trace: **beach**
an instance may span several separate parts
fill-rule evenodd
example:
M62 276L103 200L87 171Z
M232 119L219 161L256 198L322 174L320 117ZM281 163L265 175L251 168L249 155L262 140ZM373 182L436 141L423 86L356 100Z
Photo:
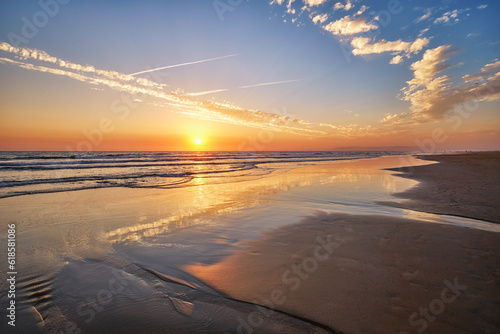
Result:
M345 333L427 332L432 333L496 333L500 328L499 314L500 291L498 285L500 262L500 235L496 232L486 232L464 227L436 224L415 220L372 215L332 214L322 213L304 218L300 223L275 230L261 240L249 242L246 249L220 263L210 266L193 266L187 269L210 284L239 299L267 304L294 314L309 318ZM499 154L476 154L428 156L422 158L442 163L411 168L403 176L423 181L418 186L397 196L413 200L397 205L423 211L461 215L498 222L498 186Z
M239 165L232 180L214 174L209 177L194 174L179 187L176 180L165 187L155 179L155 187L128 187L118 186L50 192L24 194L0 199L2 215L1 241L7 240L7 224L16 224L17 263L15 332L4 321L0 326L2 332L59 333L138 333L471 333L494 333L499 331L500 295L498 284L500 263L500 229L497 206L499 153L474 153L460 155L363 157L350 160L314 161L289 167L274 168L275 161L263 163L249 173ZM10 300L2 284L2 308ZM7 260L4 252L0 258L4 264Z
M442 214L450 214L500 223L500 211L498 207L498 198L500 198L500 173L498 173L500 155L496 152L488 153L476 153L445 155L420 155L420 159L442 162L442 164L424 166L408 171L402 171L401 176L424 182L420 186L400 194L394 194L400 198L409 199L401 206L409 209Z
M0 2L0 210L0 334L428 334L500 334L500 80L499 1L412 1L321 0L103 1L36 0Z

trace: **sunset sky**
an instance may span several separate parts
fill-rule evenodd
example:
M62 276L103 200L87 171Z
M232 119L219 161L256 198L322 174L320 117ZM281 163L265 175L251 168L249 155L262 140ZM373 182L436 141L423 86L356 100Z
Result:
M0 3L0 150L313 150L403 148L425 151L434 149L487 150L500 148L500 2L491 0L475 1L441 0L417 1L309 0L239 1L235 0L103 1L54 0L26 1L8 0Z

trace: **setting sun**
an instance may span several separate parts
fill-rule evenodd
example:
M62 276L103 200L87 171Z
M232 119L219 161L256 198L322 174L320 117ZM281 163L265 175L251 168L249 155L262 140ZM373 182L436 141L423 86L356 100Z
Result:
M201 145L203 143L203 139L198 137L199 138L195 138L194 141L194 143L197 145Z

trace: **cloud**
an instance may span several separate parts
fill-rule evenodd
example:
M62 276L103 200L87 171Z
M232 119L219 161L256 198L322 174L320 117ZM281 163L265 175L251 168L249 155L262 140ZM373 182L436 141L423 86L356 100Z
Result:
M451 54L456 51L449 45L444 45L433 49L427 50L424 54L422 60L412 63L411 68L414 73L414 78L407 82L407 87L402 89L404 95L402 99L411 102L411 109L415 117L424 120L441 118L446 110L442 110L446 90L449 85L449 78L446 76L435 77L441 72L449 67L445 62L449 59Z
M213 61L225 58L231 57L238 56L238 54L233 54L229 55L213 58L202 60L184 63L172 65L145 70L137 72L130 74L130 76L133 76L141 74L148 73L165 69L180 67L189 65L196 64Z
M56 58L49 55L43 51L34 49L14 47L7 43L3 42L0 45L0 51L2 51L13 54L22 59L30 59L50 63L69 70L87 73L103 77L114 80L118 80L145 87L160 89L164 89L166 85L160 84L144 78L136 78L130 75L125 74L113 71L101 70L97 69L90 65L82 65L73 63Z
M325 0L302 0L306 4L302 9L300 16L305 9L312 12L308 16L315 25L321 25L322 29L334 35L339 43L343 45L342 49L345 50L345 44L351 44L353 55L379 54L385 52L391 52L393 56L390 61L390 64L401 64L405 58L409 58L423 49L429 42L429 38L421 38L429 29L422 30L416 40L412 42L405 42L400 39L396 41L377 40L376 35L376 30L385 25L379 22L382 20L378 16L369 21L364 17L360 16L369 8L363 4L357 11L350 15L347 15L335 21L324 24L331 18L330 14L319 11L313 11L307 6L314 6L325 3ZM355 7L354 5L359 0L344 0L346 1L336 2L334 6L334 11L339 10L351 10ZM287 2L284 0L274 0L269 3L281 5ZM430 17L431 8L423 17L422 20ZM370 14L375 16L375 11Z
M323 23L328 20L328 14L324 13L325 14L319 14L312 17L312 20L314 24Z
M457 51L450 45L443 45L436 48L427 50L421 60L413 63L411 67L413 71L413 79L407 82L407 86L402 89L403 94L402 99L411 103L410 112L395 115L387 114L381 122L388 124L419 123L441 120L456 106L470 101L493 101L500 100L500 61L485 65L478 73L464 76L463 83L452 85L450 78L446 75L439 75L451 66L445 63Z
M135 95L134 98L141 98L148 97L154 98L152 102L165 107L168 111L178 113L193 118L275 131L310 136L323 136L328 133L320 129L320 125L315 125L306 121L263 111L242 108L228 103L209 101L197 101L177 95L178 94L165 91L165 85L161 85L144 78L138 78L117 72L101 70L96 69L92 66L75 64L64 61L39 50L19 48L13 47L6 43L0 43L0 50L18 59L17 60L4 57L0 57L0 63L8 64L22 68L66 77L100 87L105 87Z
M378 26L370 23L367 23L365 19L361 17L354 19L350 16L346 16L338 20L323 26L323 29L330 32L334 35L350 35L367 32L371 30L374 30L378 28Z
M468 38L473 38L481 36L481 33L470 33L465 37Z
M375 135L388 134L387 129L376 128L370 125L366 125L364 126L356 124L351 124L343 126L337 126L330 124L320 123L320 126L325 127L334 130L336 134L345 137L371 136ZM356 117L360 115L355 114Z
M398 55L394 57L393 57L390 62L390 64L400 64L402 62L403 58L402 56Z
M418 52L424 48L430 41L426 38L418 38L412 42L404 42L400 40L394 41L388 41L382 40L372 43L372 39L367 37L357 37L352 39L351 44L353 48L352 53L356 55L378 54L386 52L391 52L396 56L391 59L390 64L398 64L402 62L403 58L401 54L407 57Z
M489 77L499 72L500 72L500 61L496 61L495 63L488 64L483 67L478 74L468 75L463 76L463 78L464 82L468 82L481 80L485 80Z
M406 113L394 114L387 113L381 121L382 124L398 125L407 124L408 120L411 115L410 113Z
M295 0L288 0L287 9L287 13L290 14L295 14L295 10L292 6L292 5Z
M417 23L428 19L431 15L432 13L431 9L427 9L426 13L421 16L422 17L417 18L415 22Z
M462 13L471 10L468 8L466 9L456 9L452 11L449 11L445 13L440 17L434 20L434 24L441 24L439 23L446 24L459 23L458 15Z
M322 5L324 3L328 1L329 0L303 0L303 1L305 5L310 7Z
M351 0L347 0L347 1L345 5L340 2L338 2L334 5L333 9L334 11L342 9L345 11L346 11L350 10L353 6L353 2L352 4Z
M418 37L422 37L424 34L428 32L430 28L426 28L422 30L421 30L418 36Z
M488 7L488 5L485 4L477 6L477 9L484 9Z
M367 6L363 5L362 5L360 9L356 12L356 15L360 15L364 13L368 8Z

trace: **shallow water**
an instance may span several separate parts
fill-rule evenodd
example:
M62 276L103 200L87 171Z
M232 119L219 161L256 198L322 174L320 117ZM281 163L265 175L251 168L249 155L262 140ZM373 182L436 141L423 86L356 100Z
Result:
M254 177L265 175L277 170L313 163L374 157L400 153L394 152L0 152L0 198L27 194L56 192L98 188L119 187L142 188L169 188L189 186L198 178L202 177L209 181L211 177L224 177L224 182L232 182L234 178L245 176Z
M149 189L113 188L39 194L0 199L0 209L2 213L2 242L6 235L4 228L8 222L17 224L20 323L31 330L63 330L66 325L73 324L87 332L111 331L132 332L138 328L151 333L169 329L176 333L224 331L235 332L247 315L255 311L256 306L230 300L183 271L183 267L192 263L213 264L240 249L243 240L261 237L265 231L296 222L317 211L386 215L498 231L498 225L469 219L423 213L374 204L375 201L395 201L391 194L403 191L417 184L414 180L393 176L394 172L380 169L431 163L404 156L397 156L304 167L284 172L285 168L266 175L238 176L228 183L225 177L194 177L190 187L165 189ZM325 332L324 328L286 314L275 313L266 320L262 332L271 332L277 328L290 332ZM114 293L108 285L122 277L123 291ZM91 302L100 294L103 299L93 307ZM6 293L1 293L2 305L6 300Z

